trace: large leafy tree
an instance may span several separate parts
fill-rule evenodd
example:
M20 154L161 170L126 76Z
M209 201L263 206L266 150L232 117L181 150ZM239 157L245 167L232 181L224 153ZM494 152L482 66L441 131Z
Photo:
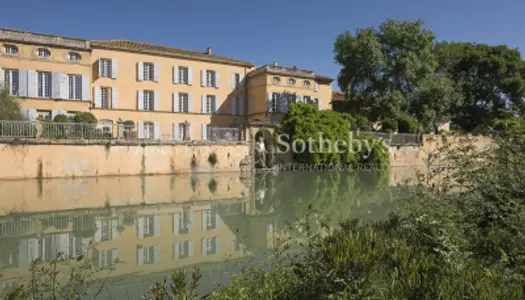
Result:
M370 28L358 30L355 35L349 31L345 32L338 37L334 46L335 59L342 67L338 80L340 86L356 109L373 121L381 120L387 118L396 118L409 114L415 115L429 130L434 128L439 122L446 121L450 116L450 109L456 102L461 101L461 96L457 93L455 84L446 78L444 74L437 74L438 61L434 50L435 36L431 31L424 29L422 21L408 22L400 22L392 20L387 20L378 29Z
M460 88L465 102L455 108L454 121L467 130L471 130L479 126L489 125L492 120L510 115L518 115L522 116L525 112L525 64L520 55L519 51L515 49L510 49L506 46L492 46L483 44L461 43L441 43L436 46L436 52L439 63L438 73L447 74Z

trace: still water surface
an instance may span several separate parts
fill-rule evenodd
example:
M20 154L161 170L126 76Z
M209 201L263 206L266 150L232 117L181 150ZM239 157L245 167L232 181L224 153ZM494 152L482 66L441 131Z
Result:
M203 277L200 288L202 293L206 293L227 282L232 272L237 272L249 262L263 260L289 223L304 217L309 203L320 213L334 220L350 217L373 219L383 219L397 206L392 196L394 186L416 175L413 169L395 168L383 173L369 172L340 173L320 172L270 173L244 178L235 173L207 175L190 175L37 180L11 181L0 181L0 288L3 292L15 284L30 278L29 266L34 259L50 260L60 252L71 257L87 256L97 268L108 270L110 281L103 295L108 298L136 298L145 293L152 282L160 280L176 269L200 268Z

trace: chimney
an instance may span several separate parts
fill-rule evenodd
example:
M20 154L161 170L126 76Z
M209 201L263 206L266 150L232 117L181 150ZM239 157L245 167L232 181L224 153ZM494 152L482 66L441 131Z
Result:
M211 47L207 47L206 55L207 54L208 55L212 55L212 48Z
M274 67L277 67L278 66L278 62L276 61L274 61L273 64Z

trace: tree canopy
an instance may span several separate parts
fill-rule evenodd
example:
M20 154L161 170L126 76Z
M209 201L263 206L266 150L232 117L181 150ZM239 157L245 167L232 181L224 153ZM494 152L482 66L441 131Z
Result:
M21 120L22 117L20 109L20 105L14 97L10 95L9 91L6 89L0 89L0 120Z
M422 128L428 131L435 130L440 123L452 120L469 131L479 125L489 125L493 120L506 114L523 116L525 109L525 65L518 50L510 49L506 46L496 46L468 43L455 43L437 42L433 32L423 28L423 21L407 22L387 20L377 28L358 29L355 34L348 30L337 37L334 46L335 61L342 66L337 80L340 87L350 102L353 110L362 114L372 121L380 121L387 118L398 119L405 115L415 116Z

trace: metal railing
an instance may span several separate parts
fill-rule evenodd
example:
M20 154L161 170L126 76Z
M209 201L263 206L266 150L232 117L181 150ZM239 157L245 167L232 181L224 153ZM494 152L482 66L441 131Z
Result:
M18 137L31 138L35 138L37 134L36 123L28 121L5 121L1 120L0 123L0 137Z
M208 139L208 140L213 141L240 141L241 139L241 130L238 128L217 127L213 127L213 126L208 128L208 133L207 131Z
M47 123L42 123L42 137L49 139L112 139L112 134L111 130L104 130L104 128L97 128L97 124L71 123L60 123L51 122Z

